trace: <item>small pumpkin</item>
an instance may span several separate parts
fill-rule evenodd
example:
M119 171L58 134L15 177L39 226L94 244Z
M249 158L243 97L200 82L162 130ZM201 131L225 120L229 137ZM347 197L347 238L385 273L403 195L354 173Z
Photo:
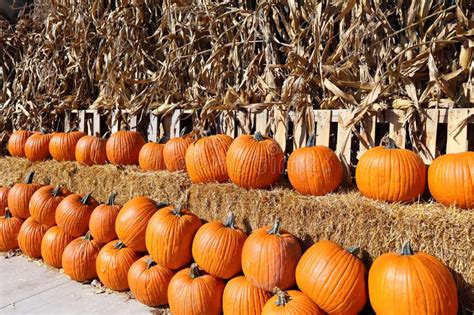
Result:
M165 144L163 143L167 141L163 138L157 143L151 142L146 143L141 149L139 153L139 165L142 170L147 171L152 171L165 170L166 168L165 163L164 165L163 151Z
M316 135L312 134L308 140L306 147L298 149L292 152L288 160L288 165L287 169L290 182L295 189L302 194L320 196L337 190L341 184L343 176L343 170L342 165L334 152L330 148L323 146L315 146Z
M115 222L118 214L122 206L115 204L115 199L118 193L114 192L109 196L107 204L100 205L95 208L92 213L89 222L89 229L93 236L96 240L102 243L107 243L118 238L115 229Z
M365 279L366 269L360 260L355 255L358 249L353 247L346 250L335 243L327 240L323 240L318 242L305 251L298 264L296 271L296 280L299 288L306 294L322 309L327 313L336 314L356 314L362 310L367 300Z
M244 244L242 251L242 268L245 276L255 287L269 291L276 287L286 289L295 285L295 270L302 253L301 247L296 237L286 231L281 229L281 220L275 220L274 226L261 228L253 232L247 239Z
M391 202L405 202L412 201L417 198L424 192L426 179L426 168L421 158L412 151L405 149L399 149L393 140L389 138L387 146L380 146L369 149L363 154L358 163L356 169L356 179L357 187L364 196L374 199Z
M393 314L433 314L444 315L457 314L458 306L458 301L456 284L450 271L443 263L436 258L424 252L414 252L411 248L410 243L406 241L400 253L387 253L375 259L369 272L368 282L370 301L375 312L382 315Z
M5 213L0 219L0 251L7 251L12 250L18 248L18 234L23 222L20 218L14 217L12 215L8 208L6 208Z
M226 162L228 174L232 182L241 187L248 188L265 188L270 186L276 182L280 177L284 169L284 154L279 144L273 139L267 136L263 136L260 132L256 132L255 135L242 135L236 138L229 148L226 157Z
M167 291L169 283L174 275L173 271L154 262L150 256L144 256L133 263L128 272L128 283L131 291L137 300L142 303L149 306L154 307L168 304Z
M149 221L146 231L146 248L150 254L154 261L170 269L178 269L190 263L192 259L192 246L193 238L197 231L201 226L201 221L196 215L181 206L176 207L168 206L161 209L153 215Z
M75 239L67 245L63 252L62 259L62 266L65 274L69 276L73 280L81 282L91 280L97 278L96 265L96 258L101 248L102 244L94 240L89 231L86 235Z
M85 234L88 230L89 226L89 220L94 209L98 206L98 202L93 198L92 198L90 193L84 195L72 194L64 198L59 204L56 209L55 218L57 224L65 233L74 237L78 237Z
M33 182L33 179L35 172L33 171L28 174L25 180L25 183L19 183L14 185L10 190L8 194L7 200L8 206L13 216L25 219L30 216L29 207L29 203L31 198L35 191L39 189L42 186Z
M300 291L296 290L291 290L285 292L277 288L274 290L275 294L265 305L261 313L263 315L292 315L296 314L301 315L322 315L326 314L306 295Z
M62 257L64 250L68 244L74 240L74 237L64 233L58 226L54 226L49 228L43 237L41 244L41 254L44 262L50 266L57 268L62 268Z
M194 238L192 246L192 255L196 263L205 271L217 277L224 279L229 279L242 271L241 262L242 247L247 237L246 233L235 227L235 216L231 212L225 223L218 221L214 221L204 224L197 232Z
M50 156L49 147L49 143L54 134L52 133L47 133L47 131L43 129L40 133L36 133L32 135L26 140L24 148L26 158L32 162L41 161L47 160Z
M186 151L189 146L193 141L191 137L183 135L184 129L181 133L180 137L171 138L164 146L163 151L163 157L165 165L167 170L171 172L180 171L185 171L186 169L185 157Z
M223 292L223 313L226 315L248 315L261 314L263 308L267 301L271 298L271 294L265 290L254 287L244 276L238 276L228 281Z
M171 280L168 287L168 299L171 312L175 315L196 315L205 314L207 315L220 314L222 310L222 298L224 287L225 286L223 280L208 274L203 273L199 268L197 264L193 263L190 268L183 269L176 274Z
M75 157L77 162L90 166L95 165L103 165L107 163L106 147L107 139L96 136L92 136L88 135L81 138L78 141L75 148Z
M48 227L37 222L31 217L24 221L18 233L18 242L19 246L23 253L33 258L41 258L41 245L42 239L46 232Z
M14 131L11 135L7 144L7 148L12 157L25 157L25 144L27 140L30 136L34 134L34 132L26 130L17 130L19 131Z
M436 201L447 206L454 205L461 208L466 209L474 208L474 152L464 152L462 153L448 154L440 156L433 161L428 170L428 184L430 192Z
M5 214L5 210L8 206L8 193L10 189L9 187L0 187L0 216L2 216Z
M106 147L106 151L107 157L110 162L115 165L134 165L138 164L139 153L141 148L145 144L145 140L143 138L140 133L133 131L119 131L112 134L110 138L107 141Z
M187 171L190 178L193 183L221 182L225 182L229 179L225 159L227 151L233 140L232 138L225 134L211 135L205 134L205 136L190 144L185 155L185 162Z
M56 187L49 185L40 188L32 195L29 203L29 207L30 213L33 219L40 223L50 227L56 224L55 217L56 208L63 199L71 193L67 189L63 188L58 184Z
M54 160L59 161L75 161L75 155L76 145L80 138L81 138L87 135L80 131L65 132L58 132L54 134L50 140L49 145L49 150L50 154Z

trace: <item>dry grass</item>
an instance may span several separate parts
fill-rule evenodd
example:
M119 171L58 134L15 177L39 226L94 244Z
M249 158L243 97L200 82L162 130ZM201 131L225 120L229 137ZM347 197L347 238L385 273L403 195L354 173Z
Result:
M9 185L21 180L31 168L37 171L36 180L41 183L64 183L71 191L83 193L91 191L98 200L105 201L112 190L119 191L118 201L122 203L134 196L146 195L158 200L176 203L187 196L188 207L204 220L223 219L230 209L236 213L238 224L248 231L270 224L276 216L282 218L284 228L298 236L305 248L320 239L330 239L345 246L358 245L363 249L363 259L368 267L372 259L385 252L397 250L405 240L411 240L415 249L425 251L439 258L451 268L456 279L459 290L460 300L464 309L473 309L474 294L473 247L473 232L474 212L445 207L436 203L390 204L367 199L354 191L345 191L322 197L305 197L282 185L270 190L245 190L230 184L215 184L193 185L184 173L155 172L146 174L135 167L118 168L112 165L89 167L83 167L74 162L59 163L54 161L31 163L25 159L0 158L0 185Z

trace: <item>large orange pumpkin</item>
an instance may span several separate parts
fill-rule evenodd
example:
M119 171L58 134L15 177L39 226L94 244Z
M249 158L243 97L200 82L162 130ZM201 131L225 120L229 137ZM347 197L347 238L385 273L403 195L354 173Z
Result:
M96 265L96 258L101 248L102 244L93 239L92 235L88 232L86 235L75 239L67 245L63 252L62 259L62 266L65 274L69 276L73 280L81 282L91 280L97 278Z
M57 161L75 161L75 153L76 145L80 138L81 138L87 135L80 131L66 132L68 133L59 132L54 134L50 140L49 145L49 151L52 157Z
M435 200L447 206L453 205L465 209L474 208L474 152L463 152L465 153L449 154L443 155L435 159L430 166L428 170L428 185L431 193Z
M30 217L24 221L19 231L18 236L18 242L19 246L23 253L31 257L36 258L41 258L41 245L42 239L48 229L48 226L40 224Z
M273 226L261 228L253 232L247 239L244 244L242 252L242 268L245 276L253 285L266 291L270 291L277 287L284 289L294 286L295 282L295 270L302 253L301 247L296 237L286 231L281 229L281 224L280 220L276 220Z
M354 254L358 248L350 248L346 250L335 243L327 240L323 240L315 244L305 251L298 264L296 271L296 280L299 288L313 300L320 307L327 313L336 314L356 314L361 311L366 302L366 286L365 281L366 269L360 260Z
M74 237L66 234L57 226L52 226L54 227L49 228L43 237L41 244L41 254L43 259L45 263L53 267L60 268L62 267L62 257L64 250L68 244L74 240Z
M405 314L409 315L422 314L444 315L457 314L458 302L456 285L452 275L447 267L435 257L423 252L413 252L408 241L403 247L400 253L387 253L377 258L370 269L368 282L370 301L375 312L382 315L393 314Z
M138 164L139 153L141 148L145 144L145 140L143 138L140 133L132 131L119 131L114 133L113 133L107 141L106 147L106 151L107 157L110 162L115 165L134 165Z
M7 200L8 206L13 216L25 219L30 216L29 207L30 198L34 193L37 190L42 186L33 182L33 179L35 172L31 171L26 178L25 183L19 183L14 185L10 190L8 194Z
M47 160L50 156L49 147L49 143L54 134L52 133L47 133L46 130L42 130L41 133L36 133L32 135L26 140L24 148L26 158L33 162Z
M426 179L426 168L421 158L412 151L405 149L401 149L397 148L393 140L389 139L388 145L384 147L380 146L370 149L363 154L358 163L356 169L356 182L358 188L364 196L375 199L392 202L403 202L412 201L417 198L424 192Z
M188 210L181 207L168 206L161 209L153 215L148 224L146 231L146 248L150 254L154 261L170 269L178 269L190 263L192 258L192 246L193 238L197 231L201 226L201 221L197 216Z
M128 272L128 283L131 291L138 301L146 305L154 307L168 304L167 291L169 283L174 275L173 271L154 262L150 256L144 256L133 263Z
M235 139L229 148L226 158L226 163L229 177L233 183L241 187L248 188L265 188L275 183L280 177L284 169L284 154L279 144L271 138L266 136L262 136L260 132L256 132L254 136L248 135L242 135Z
M223 313L226 315L248 315L261 314L263 308L267 301L271 298L271 294L265 290L254 287L244 276L238 276L228 281L223 292Z
M7 251L12 250L18 248L18 234L22 225L23 221L19 218L15 217L12 217L11 213L7 207L4 216L0 217L0 251Z
M12 157L25 157L25 144L27 140L30 136L34 134L34 132L25 130L19 130L13 132L10 137L7 146L7 148Z
M31 197L30 201L29 206L30 213L33 219L40 223L48 226L52 226L56 224L55 217L56 208L63 199L71 193L68 190L58 185L56 187L48 185L38 189Z
M217 277L224 279L229 279L242 271L241 262L242 247L247 237L246 233L235 227L235 217L233 213L230 213L228 218L224 224L219 221L214 221L204 224L197 232L194 238L192 246L192 255L196 263L205 271Z
M186 171L185 155L188 147L193 141L192 137L180 135L180 137L171 138L165 145L163 149L163 157L165 165L168 171L172 172L179 171Z
M127 277L130 268L134 262L140 258L139 254L126 246L121 240L114 240L105 245L100 251L96 260L96 268L97 274L101 282L110 289L117 291L121 291L128 290L129 288Z
M107 139L94 136L85 136L80 138L76 145L75 152L75 157L78 162L89 166L94 165L102 165L107 163L106 147Z
M102 243L107 243L118 238L115 229L115 222L118 214L122 206L115 204L115 198L117 193L113 192L109 197L107 204L100 205L96 207L93 211L89 220L89 229L94 238L98 241Z
M190 144L186 152L185 158L186 168L191 181L195 183L218 182L224 182L229 179L227 171L225 159L227 151L233 140L231 137L223 134L206 136Z
M165 170L166 168L164 161L163 155L163 151L165 144L164 145L165 140L161 139L158 143L150 142L146 143L141 149L139 153L139 165L142 170L147 171L152 171Z
M2 216L5 214L5 210L8 206L8 193L10 189L9 187L1 187L0 190L0 216Z
M285 292L275 288L275 294L272 298L268 300L264 307L261 313L263 315L322 315L326 314L305 294L297 290L292 290Z
M98 206L98 203L89 193L85 195L72 194L63 199L56 208L55 219L58 226L66 233L74 237L78 237L85 234L88 230L89 226L89 220L94 209Z
M221 314L222 308L222 298L224 287L224 281L209 274L206 274L199 270L197 264L192 264L190 268L183 269L176 274L171 280L168 287L168 299L171 312L175 315L208 315Z
M319 196L337 190L342 181L343 173L342 165L334 152L330 148L323 146L315 146L316 135L311 135L305 148L300 148L292 152L288 160L288 177L293 187L299 192L306 195L314 195Z

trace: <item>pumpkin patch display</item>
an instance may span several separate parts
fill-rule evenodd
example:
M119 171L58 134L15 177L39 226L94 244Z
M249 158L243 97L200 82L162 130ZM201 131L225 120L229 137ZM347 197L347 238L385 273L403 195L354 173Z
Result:
M49 146L50 141L54 134L52 133L47 133L46 130L42 130L40 133L36 133L31 135L26 141L24 147L25 155L27 159L33 162L46 160L50 157Z
M76 145L75 150L75 155L76 161L82 164L90 166L95 165L103 165L107 163L106 147L107 139L96 136L92 136L88 135L80 138Z
M18 242L19 246L23 253L33 258L41 258L41 244L43 237L48 229L48 227L37 222L31 217L24 221L18 233Z
M53 135L49 142L49 150L50 154L54 160L59 161L75 161L75 153L76 147L78 140L87 135L83 132L79 131L73 131L71 132L58 132Z
M261 314L263 308L266 303L271 297L271 293L255 287L243 276L238 276L228 281L223 292L223 313L226 315L248 315Z
M64 250L68 244L74 240L74 237L69 235L65 233L57 226L53 226L48 229L44 235L41 244L41 255L44 262L50 266L57 268L62 268L62 257Z
M0 251L7 251L15 249L19 247L18 242L18 234L23 222L20 218L14 217L12 215L8 208L6 208L5 213L0 219Z
M0 216L2 216L5 214L5 210L8 206L8 193L10 189L9 187L0 187Z
M35 172L33 171L28 174L25 180L25 183L20 183L16 184L9 190L7 200L8 206L13 216L25 219L30 216L29 205L30 200L35 191L36 191L42 186L33 182L33 179Z
M164 143L166 139L160 139L159 143L150 142L146 143L141 149L139 153L139 165L142 170L147 171L152 171L165 170L166 168L164 161L163 154L163 150L165 145Z
M113 192L109 197L107 204L102 204L96 207L93 211L89 220L89 229L94 238L98 241L102 243L107 243L118 238L115 229L115 222L118 214L122 206L115 204L115 200L117 193Z
M25 144L27 140L30 136L34 134L34 132L26 130L17 130L19 131L14 131L11 135L8 141L7 148L11 156L16 157L20 157L24 158L26 156L25 153Z
M185 156L187 149L192 142L193 144L193 139L186 135L181 134L180 137L171 138L164 146L162 152L165 165L167 170L171 172L180 171L185 171L186 169ZM184 128L182 132L184 132Z
M49 227L56 224L55 215L56 209L59 204L64 198L71 193L66 189L58 185L56 187L49 185L40 188L31 196L29 204L29 210L32 218L38 222L45 225Z
M322 315L327 314L319 308L310 298L303 293L297 290L291 290L285 292L277 288L273 291L275 291L275 295L267 301L261 313L263 315Z
M85 234L89 228L89 220L94 209L98 206L98 203L89 193L84 195L72 194L63 199L56 208L55 219L58 226L66 233L74 237L78 237Z
M95 279L97 277L96 266L96 258L102 246L102 244L93 239L92 235L88 231L86 235L75 239L67 245L63 252L62 259L62 266L65 274L75 281L81 282Z
M112 164L117 165L138 165L139 153L145 142L143 138L140 133L133 131L127 131L124 130L113 133L107 141L106 146L106 152L107 158Z

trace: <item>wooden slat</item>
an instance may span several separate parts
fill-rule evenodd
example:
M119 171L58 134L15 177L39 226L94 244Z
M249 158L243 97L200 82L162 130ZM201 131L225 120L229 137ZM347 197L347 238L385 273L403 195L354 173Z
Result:
M404 125L404 122L406 114L404 110L387 110L387 121L389 125L389 136L395 141L396 145L400 148L405 148L406 140L406 129Z
M101 135L101 118L99 113L97 110L93 110L92 113L93 117L92 121L93 129L93 134L96 135Z
M279 143L284 153L286 150L286 139L287 135L286 124L286 113L283 111L276 108L275 109L274 115L275 119L275 126L274 139Z
M424 152L420 151L421 157L426 164L430 164L436 156L437 147L436 146L437 136L438 120L439 122L440 111L436 109L427 109L427 118L425 124L424 132L425 132L423 139L424 143L428 149L429 154L424 154Z
M255 131L259 131L263 134L266 134L267 132L268 116L268 111L269 110L265 109L264 110L260 112L255 114Z
M113 110L111 113L111 122L112 126L111 127L111 131L112 133L116 132L120 130L120 121L121 119L119 111Z
M331 110L315 110L314 113L316 125L316 144L325 146L329 147L330 139L330 128L332 112Z
M170 138L177 137L179 136L181 129L181 117L182 111L180 110L175 110L171 116L171 121Z
M130 130L133 131L138 131L138 117L135 115L128 114L128 119L127 119L129 126Z
M467 134L467 122L463 123L461 122L464 120L472 113L474 113L474 109L456 109L448 112L448 125L447 146L446 153L456 153L463 152L467 151L468 147Z
M237 110L237 135L248 134L250 133L250 122L251 124L250 114L247 109Z
M367 148L361 140L359 146L359 150L357 155L357 159L361 159L360 158L364 152L365 153L369 148L376 146L375 142L377 117L376 113L369 112L362 120L362 125L360 131L360 136L368 146Z
M78 113L78 125L79 131L84 131L82 132L88 133L86 127L86 114L85 110L79 110Z
M149 113L149 122L147 130L147 133L148 141L151 141L156 142L158 137L159 129L159 117L153 114L154 113Z
M70 125L71 113L70 111L66 111L64 117L64 132L68 132L70 129Z
M352 116L351 112L349 110L339 111L339 116L337 136L336 152L339 156L343 156L349 166L351 159L351 136L352 132L350 127L345 127L345 126Z

